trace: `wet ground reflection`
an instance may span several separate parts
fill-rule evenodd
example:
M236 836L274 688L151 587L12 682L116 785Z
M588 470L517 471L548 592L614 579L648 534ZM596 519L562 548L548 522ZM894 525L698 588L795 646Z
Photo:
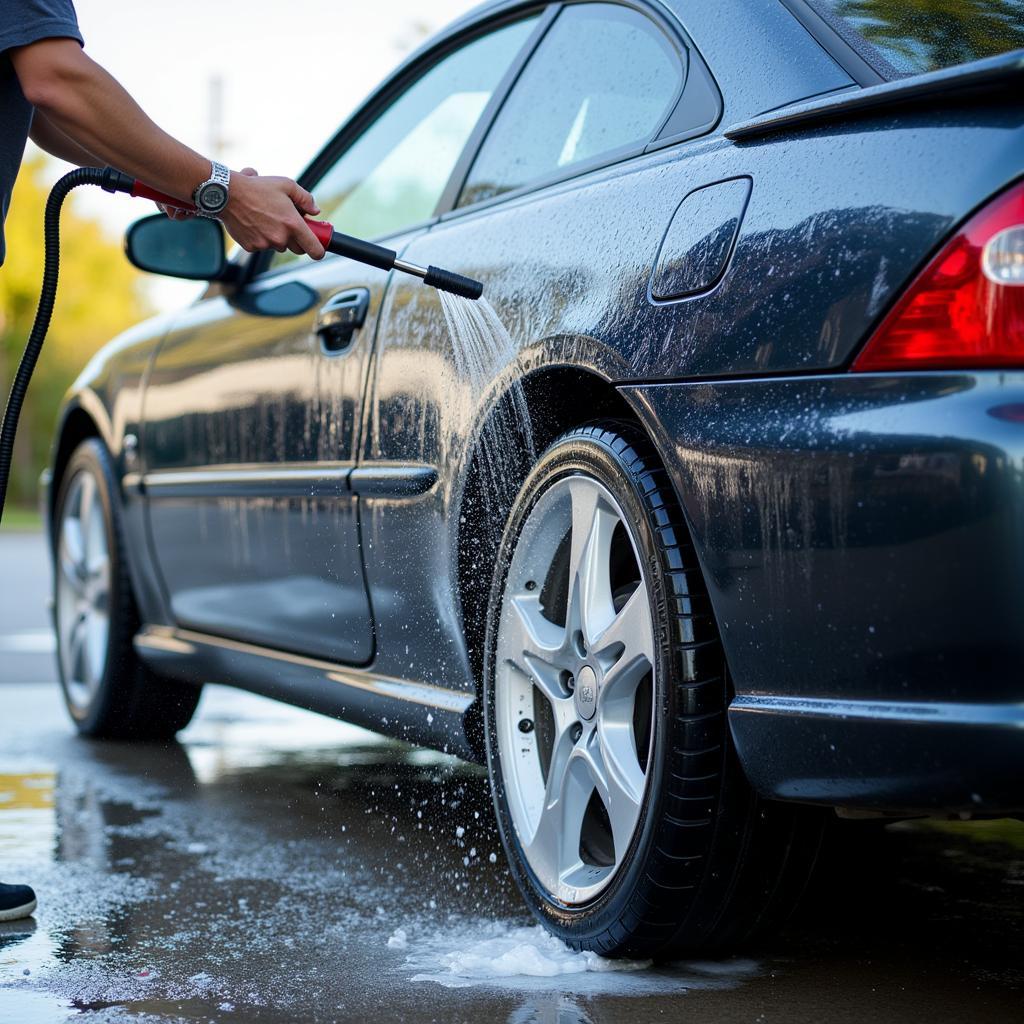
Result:
M505 873L481 771L448 758L389 742L357 729L228 691L211 689L183 744L160 747L84 743L72 737L52 687L6 685L0 689L0 876L31 881L41 892L37 921L0 925L0 1021L342 1021L362 1018L455 1021L608 1022L648 1019L891 1021L1014 1020L1024 1016L1024 825L1009 823L837 827L804 908L780 939L740 960L641 970L583 972L580 963L545 950ZM497 977L505 964L547 954L556 977Z

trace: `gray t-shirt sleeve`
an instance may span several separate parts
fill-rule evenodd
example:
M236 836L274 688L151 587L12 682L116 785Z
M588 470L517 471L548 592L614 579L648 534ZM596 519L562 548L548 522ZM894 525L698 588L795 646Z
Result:
M43 39L58 37L68 37L83 43L72 0L0 0L0 54L9 49L30 44Z

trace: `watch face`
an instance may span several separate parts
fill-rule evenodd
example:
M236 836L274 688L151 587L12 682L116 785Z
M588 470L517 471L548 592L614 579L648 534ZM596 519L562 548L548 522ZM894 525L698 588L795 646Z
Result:
M227 192L223 186L214 183L206 185L202 190L199 197L200 204L208 211L217 211L223 208L227 200Z

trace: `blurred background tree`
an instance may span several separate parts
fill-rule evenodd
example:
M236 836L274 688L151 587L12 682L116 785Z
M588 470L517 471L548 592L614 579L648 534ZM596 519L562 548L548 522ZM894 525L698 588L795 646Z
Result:
M58 407L64 393L94 352L117 333L150 313L142 277L124 258L121 240L105 234L97 222L78 211L74 193L64 205L61 221L61 270L57 301L51 327L31 385L19 428L7 505L34 506L39 474L47 462ZM50 185L54 179L53 166L42 154L27 158L17 179L6 224L7 258L0 270L0 384L4 402L32 324L39 296L43 262L43 213Z

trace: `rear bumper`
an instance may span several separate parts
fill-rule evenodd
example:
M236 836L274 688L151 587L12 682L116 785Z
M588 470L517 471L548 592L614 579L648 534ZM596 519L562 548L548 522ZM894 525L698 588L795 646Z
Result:
M729 713L738 750L751 781L766 796L871 809L999 812L1024 810L1024 373L853 375L633 387L624 390L658 444L682 501L720 625L737 695Z

